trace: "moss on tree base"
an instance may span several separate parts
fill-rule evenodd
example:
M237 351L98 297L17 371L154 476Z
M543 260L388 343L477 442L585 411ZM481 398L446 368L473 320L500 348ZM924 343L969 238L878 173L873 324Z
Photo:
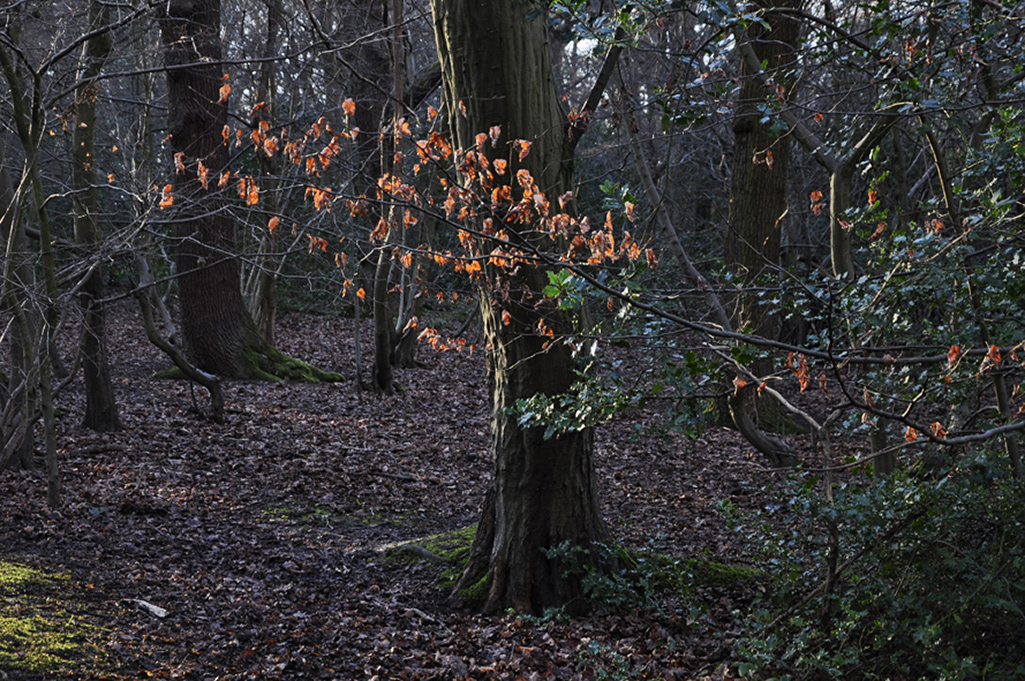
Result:
M242 376L228 377L243 380L261 380L275 382L291 381L305 383L319 383L340 382L347 379L343 374L320 369L308 363L275 350L252 350L245 353L248 370ZM162 379L181 380L187 378L179 367L171 368L155 373L153 378Z
M320 369L303 361L273 349L261 351L251 351L245 354L249 364L254 374L251 378L273 381L282 381L286 380L307 383L341 382L345 380L345 376L339 373Z
M468 562L471 547L477 531L477 523L465 527L447 532L384 546L381 550L392 556L412 562L427 560L446 563L439 575L439 586L446 590L451 590L459 580ZM485 573L471 585L453 594L453 598L465 607L475 607L481 604L487 596L488 586L487 574Z

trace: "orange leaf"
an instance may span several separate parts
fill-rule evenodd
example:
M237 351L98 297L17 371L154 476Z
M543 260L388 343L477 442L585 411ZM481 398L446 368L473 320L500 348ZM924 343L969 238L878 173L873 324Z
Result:
M173 204L172 184L166 184L162 191L162 197L159 206L162 209L167 208Z
M343 102L342 106L345 113L350 116L355 114L356 108L355 102L350 98L348 98Z
M998 365L1002 362L1002 357L998 346L994 344L995 345L991 345L987 354L987 359L994 365Z
M934 435L939 438L944 438L947 434L942 424L938 422L931 423L931 429Z
M510 313L506 310L502 310L501 316L503 325L509 325L512 321Z
M174 163L177 173L181 173L185 171L185 168L183 160L184 156L184 152L177 152L174 156Z
M655 256L654 249L648 248L645 252L647 264L650 269L654 270L658 262Z
M918 439L919 435L917 431L912 427L908 426L905 433L905 441L912 442Z
M220 88L219 91L220 99L215 103L219 104L223 104L227 102L229 96L231 91L231 87L229 83L225 82Z
M361 300L363 300L364 299L366 294L364 289L361 286L356 293L357 297Z
M507 167L507 161L503 159L495 159L493 165L496 173L502 176L505 172Z
M814 215L817 216L821 215L823 208L823 204L821 203L823 196L822 192L816 190L810 193L811 209Z
M739 394L740 389L747 385L747 381L741 377L734 377L733 384L735 389L734 393L735 395Z
M318 249L323 252L327 252L327 247L328 245L326 239L307 234L309 241L309 253L311 254Z
M279 216L274 216L269 219L268 225L268 229L271 235L275 230L279 223Z
M204 189L208 189L209 183L209 170L201 161L197 161L197 174L202 185Z
M518 160L522 161L526 158L530 151L532 143L526 140L519 139L514 142L514 146L518 149Z
M956 344L951 346L947 354L948 366L952 367L956 364L963 354L962 349Z

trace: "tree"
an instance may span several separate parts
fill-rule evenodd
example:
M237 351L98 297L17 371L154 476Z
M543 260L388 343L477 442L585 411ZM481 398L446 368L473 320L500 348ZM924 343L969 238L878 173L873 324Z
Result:
M574 611L586 607L580 577L566 576L563 563L544 552L561 544L589 547L610 537L600 509L593 465L593 432L587 428L545 439L544 427L522 427L511 410L518 400L540 394L555 395L568 391L575 377L573 352L566 343L553 342L538 330L546 325L558 333L569 333L572 321L545 302L541 291L548 282L545 270L525 263L509 269L489 264L481 281L481 307L486 336L494 468L468 566L456 588L486 583L485 612L508 606L523 612L538 612L550 606L565 606ZM571 159L566 156L568 124L554 86L544 21L531 17L532 7L517 0L433 0L432 7L444 85L444 101L455 144L465 151L508 162L508 169L493 181L507 186L519 173L527 173L547 197L558 197L570 187ZM513 242L538 245L540 236L511 220L504 223ZM521 159L514 150L519 139L530 143L530 153ZM491 143L478 144L477 135L492 130Z
M111 379L106 347L106 323L103 305L104 291L103 272L96 254L98 243L95 138L97 99L99 85L97 80L111 47L111 32L102 30L109 21L107 6L100 0L92 0L89 5L89 31L92 35L83 46L83 64L76 92L72 155L72 186L74 190L74 230L76 244L87 253L90 266L81 288L80 300L84 318L82 357L86 392L85 426L98 431L120 430L121 425Z
M764 75L772 79L776 87L776 95L781 101L787 96L788 74L799 32L799 23L785 14L767 13L762 23L754 22L747 29L745 38L758 60L759 69L753 72L747 62L741 61L741 83L733 124L735 150L732 169L730 214L724 246L725 265L743 287L750 287L768 269L779 264L783 221L788 211L788 185L790 170L790 140L765 117L766 93L762 80L754 76L763 74L759 65L766 64ZM777 336L777 317L753 295L741 295L738 301L735 326L768 337ZM758 4L762 9L773 4L772 0L761 0ZM782 0L779 4L795 4L789 0Z
M183 336L190 355L199 369L228 378L265 378L287 375L308 380L339 380L339 376L314 369L275 351L257 328L243 301L238 265L234 257L235 223L227 209L227 198L221 186L231 180L227 157L229 75L224 73L221 56L219 0L173 0L167 4L160 19L168 87L168 128L177 171L167 197L177 208L173 221L178 247L178 264ZM258 200L259 187L240 177L240 193L249 201Z

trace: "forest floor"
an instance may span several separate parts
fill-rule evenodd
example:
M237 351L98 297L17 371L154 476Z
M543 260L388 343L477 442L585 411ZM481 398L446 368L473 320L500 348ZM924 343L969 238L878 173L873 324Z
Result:
M763 584L756 578L701 584L665 599L580 618L481 616L451 606L438 579L447 566L388 546L472 526L490 473L483 354L419 352L426 367L396 372L404 391L390 398L356 391L353 382L317 385L234 382L227 387L227 423L205 420L206 394L184 382L151 378L169 363L145 340L137 308L125 301L111 308L110 335L113 370L125 430L101 435L81 428L82 390L80 378L59 396L58 444L63 474L63 505L48 511L43 472L0 473L0 591L6 599L0 629L0 679L58 678L309 679L577 679L612 678L727 679L738 619ZM606 517L616 537L631 549L650 548L669 556L751 566L755 551L729 525L729 517L767 516L784 501L780 476L767 472L757 454L733 432L712 428L693 441L668 433L654 400L598 428L596 461ZM289 314L279 320L279 348L321 367L353 374L352 320Z

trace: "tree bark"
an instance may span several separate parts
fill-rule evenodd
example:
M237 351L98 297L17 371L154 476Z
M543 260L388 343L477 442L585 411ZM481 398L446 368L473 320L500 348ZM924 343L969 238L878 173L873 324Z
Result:
M167 72L168 98L168 124L173 152L182 163L173 180L175 238L179 241L177 257L183 338L197 368L227 378L248 378L262 376L252 357L266 354L271 348L258 330L243 301L238 266L234 257L236 225L226 209L226 198L217 185L221 173L228 170L227 146L222 134L228 123L226 101L220 94L225 69L221 62L220 23L220 0L170 0L160 21ZM204 187L200 179L199 162L208 169L208 187Z
M754 283L767 268L779 263L781 247L782 221L787 211L787 188L790 170L789 138L775 134L769 123L762 121L766 95L760 72L741 61L742 82L734 120L735 150L731 186L730 218L724 249L726 266L745 288ZM792 58L799 32L799 24L787 15L769 13L765 17L769 29L757 22L748 27L747 36L760 64L764 63L779 88L785 88L785 69ZM769 314L769 306L761 305L757 296L741 293L738 300L735 327L739 330L748 329L767 338L778 336L777 322ZM757 4L764 9L791 0L759 0Z
M99 239L96 213L97 197L95 164L94 160L97 80L111 47L110 32L93 35L83 46L83 68L76 91L76 116L73 137L73 155L72 176L75 242L87 255L86 262L91 266L81 289L80 302L84 318L82 357L86 396L83 426L101 432L120 430L121 426L109 368L106 339L106 319L102 301L104 296L103 272L97 255ZM89 30L96 30L108 23L108 9L102 0L91 0L89 8Z
M486 336L494 469L469 563L456 590L485 583L484 611L510 607L523 612L539 612L548 607L563 606L574 612L587 608L580 576L564 575L565 564L543 552L564 542L586 548L610 538L600 508L593 466L593 436L590 428L545 440L543 428L523 428L509 410L519 400L539 393L554 395L568 391L574 379L574 359L568 346L535 333L541 320L558 334L569 332L571 321L543 302L540 290L548 282L544 271L524 264L512 271L488 265L481 284L481 304ZM487 153L509 159L509 169L494 182L508 182L520 168L529 171L537 184L552 200L569 186L570 159L565 158L567 119L561 110L553 81L544 20L527 18L533 7L517 0L432 0L435 30L443 74L445 105L457 147L467 150L475 148L475 135L502 126L494 148L487 144ZM510 144L519 138L532 142L530 154L520 163ZM533 237L521 229L514 237L530 242Z
M277 235L273 230L268 229L262 233L258 255L256 259L256 283L250 298L250 311L261 334L272 347L276 345L275 335L277 304L277 272L282 256L277 253L279 249ZM261 56L263 60L258 67L256 100L258 105L252 120L253 129L258 129L261 124L269 125L274 108L273 85L278 36L283 18L280 0L266 0L267 15L266 34ZM276 216L281 209L279 182L273 179L280 164L269 155L257 149L256 154L260 168L261 186L268 190L266 212Z

